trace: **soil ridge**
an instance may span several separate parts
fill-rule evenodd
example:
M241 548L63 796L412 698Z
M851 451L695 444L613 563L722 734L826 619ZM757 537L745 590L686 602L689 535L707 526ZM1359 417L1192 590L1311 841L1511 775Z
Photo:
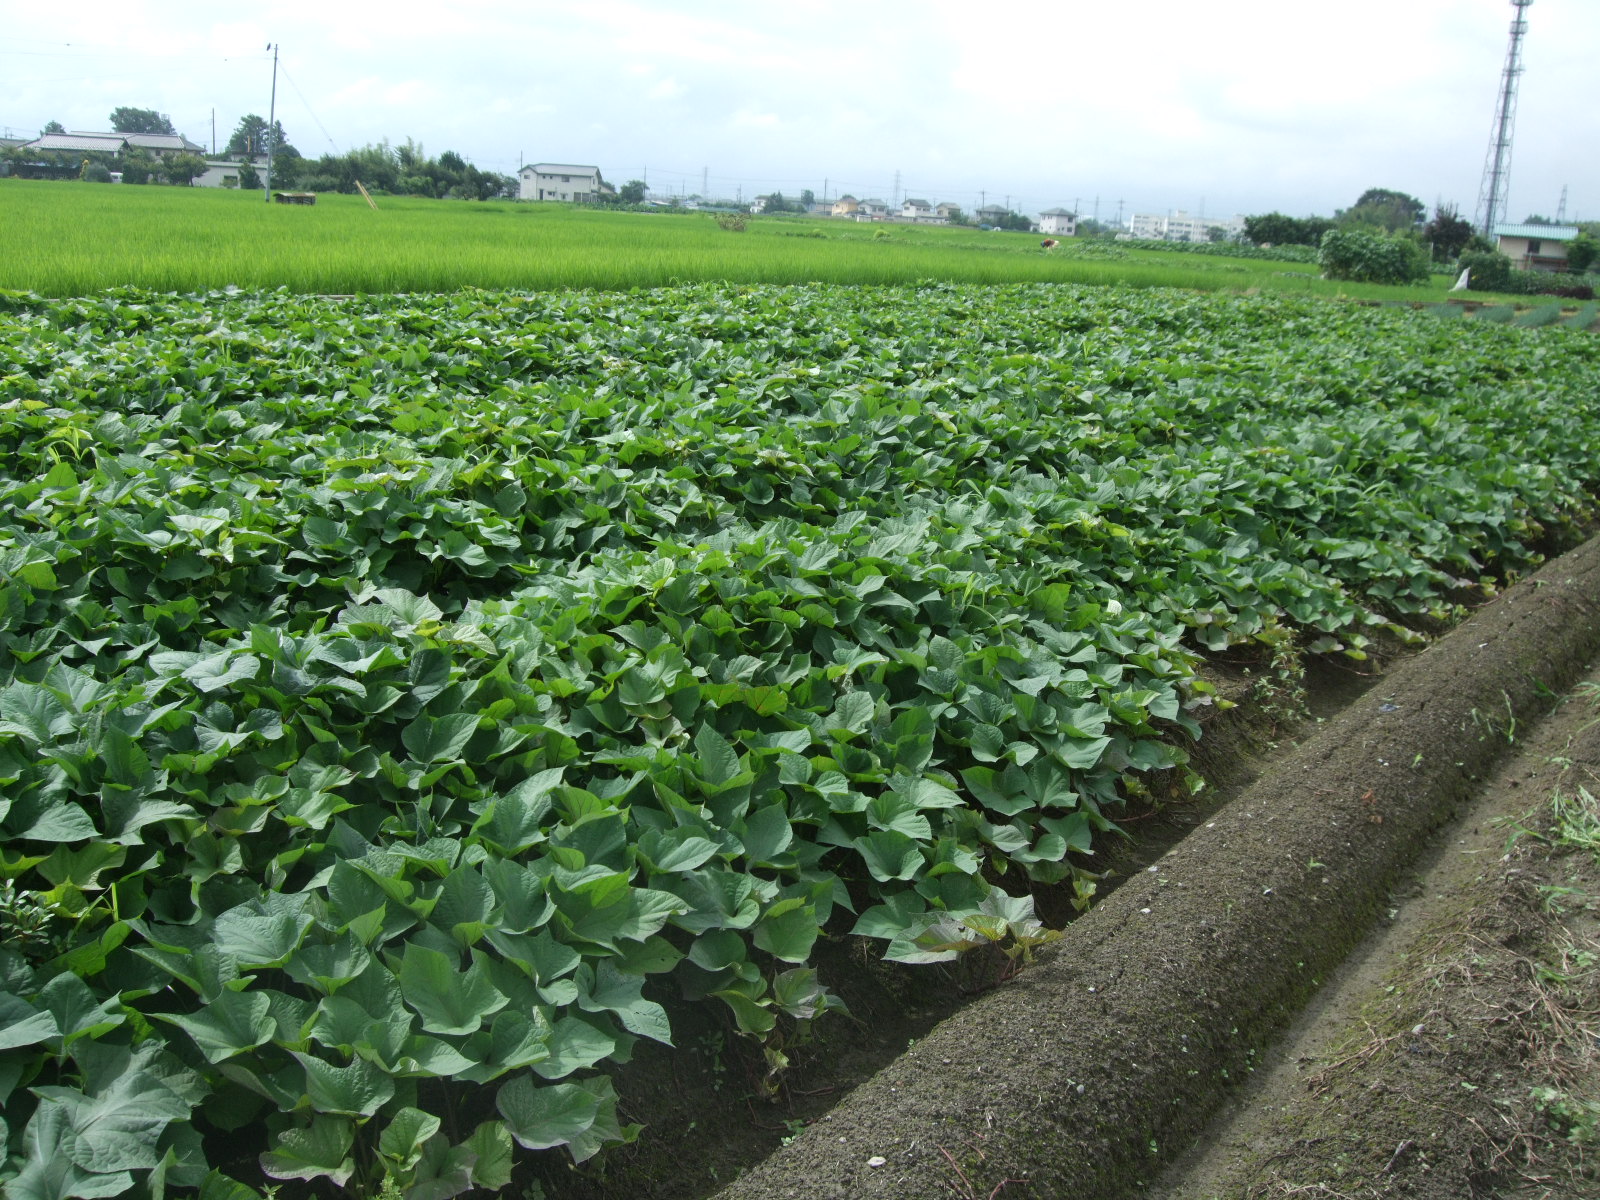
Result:
M1414 659L1402 662L1374 688L1148 869L1068 928L1062 941L1015 982L971 1003L839 1104L832 1113L718 1195L721 1200L1113 1195L1199 1133L1237 1080L1381 915L1389 892L1429 839L1510 746L1507 725L1528 720L1551 695L1568 687L1600 651L1600 539L1542 567Z

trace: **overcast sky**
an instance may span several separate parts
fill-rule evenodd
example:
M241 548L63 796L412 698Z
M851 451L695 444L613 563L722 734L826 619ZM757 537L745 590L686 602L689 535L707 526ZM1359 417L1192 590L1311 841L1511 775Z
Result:
M117 105L158 109L195 142L223 144L241 115L269 111L272 41L282 47L276 110L292 143L308 156L410 137L432 155L453 149L481 167L511 174L524 162L594 163L613 184L644 177L653 190L748 197L773 190L954 203L1004 202L1025 213L1061 205L1109 220L1118 212L1331 213L1375 185L1475 210L1513 11L1509 0L1142 0L1011 4L964 0L789 0L774 5L683 0L384 0L217 4L208 0L77 0L69 7L14 4L0 29L0 132L32 137L51 119L73 130L101 130ZM1510 190L1511 216L1554 215L1566 184L1568 218L1600 219L1600 108L1594 88L1600 56L1600 0L1534 0L1528 19Z

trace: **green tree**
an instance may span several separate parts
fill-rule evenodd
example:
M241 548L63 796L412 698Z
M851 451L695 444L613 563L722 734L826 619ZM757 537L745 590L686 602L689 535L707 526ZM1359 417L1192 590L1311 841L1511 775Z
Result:
M147 184L158 168L154 158L149 151L139 147L128 147L117 157L117 168L122 172L123 182L127 184Z
M1379 229L1390 234L1422 226L1426 215L1426 207L1421 201L1404 193L1382 188L1370 188L1359 197L1353 208L1337 214L1339 227Z
M267 151L268 121L253 113L240 118L224 150L225 154L232 157L250 157L264 155ZM273 154L277 156L293 150L284 131L281 120L272 125L273 143Z
M65 128L59 121L53 120L49 120L41 131L40 136L65 133Z
M1297 245L1318 246L1325 231L1333 227L1334 222L1324 217L1294 218L1278 212L1274 212L1245 218L1245 238L1257 245Z
M1581 233L1567 245L1567 260L1570 268L1573 272L1581 274L1586 272L1600 256L1600 241L1587 233Z
M1423 236L1431 245L1434 261L1448 261L1458 258L1474 236L1474 228L1471 222L1461 217L1455 205L1440 204L1436 206L1433 217L1423 231Z
M177 133L169 117L154 110L128 107L115 108L109 116L112 131L121 133L164 134L171 135Z
M179 153L163 160L162 168L170 183L192 186L193 180L207 169L207 164L199 155L190 153Z
M637 178L626 182L618 191L617 196L619 203L626 204L639 204L644 201L646 189L645 183Z
M252 165L245 163L240 166L238 177L238 185L243 190L255 190L263 187L262 180Z

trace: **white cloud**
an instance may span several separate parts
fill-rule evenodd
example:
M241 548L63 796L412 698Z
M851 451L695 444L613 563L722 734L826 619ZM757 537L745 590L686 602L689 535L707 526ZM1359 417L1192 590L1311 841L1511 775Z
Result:
M891 193L897 169L903 185L972 206L982 194L1034 209L1101 196L1103 214L1128 207L1266 210L1331 212L1370 186L1389 186L1473 208L1512 10L1504 0L1239 0L1220 10L1187 0L1135 0L1120 6L1069 0L1048 9L982 11L967 0L934 0L893 8L827 0L787 6L717 8L692 0L596 0L579 6L488 0L445 8L426 0L287 0L246 16L192 0L80 0L72 28L95 30L74 42L48 8L14 5L0 59L9 90L0 121L25 134L52 120L93 129L119 104L158 108L193 136L209 130L212 109L224 135L245 112L266 113L272 74L266 42L281 45L278 116L305 153L411 138L500 170L522 154L597 161L609 177L631 178L650 164L651 179L698 190L702 168L729 194L847 182L859 194ZM1513 208L1554 210L1563 183L1572 185L1568 211L1600 216L1600 107L1590 103L1600 7L1594 0L1541 0L1531 8L1512 183Z

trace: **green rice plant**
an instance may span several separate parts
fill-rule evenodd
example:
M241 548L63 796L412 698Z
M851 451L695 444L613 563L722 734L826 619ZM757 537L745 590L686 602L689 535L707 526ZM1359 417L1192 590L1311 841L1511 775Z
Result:
M85 295L129 285L165 292L281 288L312 294L385 294L481 288L539 289L655 287L687 282L901 284L927 280L990 284L1046 282L1244 291L1258 289L1355 298L1442 296L1439 283L1406 289L1322 281L1313 267L1208 254L1120 249L1113 259L1085 253L1045 255L1033 235L962 228L877 225L788 216L751 218L737 238L720 231L713 216L686 212L636 213L505 202L476 203L380 196L375 212L358 196L322 195L313 207L268 205L253 193L219 189L96 185L4 179L0 186L10 239L0 267L0 287L58 296Z

